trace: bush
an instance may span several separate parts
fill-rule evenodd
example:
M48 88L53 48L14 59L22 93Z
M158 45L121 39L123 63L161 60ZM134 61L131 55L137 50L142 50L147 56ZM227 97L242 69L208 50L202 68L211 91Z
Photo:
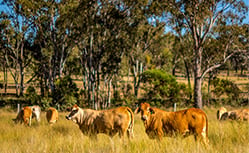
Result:
M45 97L41 98L40 106L42 110L48 110L46 109L50 107L50 105L51 101L52 103L52 98L48 97Z
M149 100L152 100L155 104L159 105L158 102L159 102L164 104L169 102L171 106L173 102L174 103L178 103L183 100L181 99L186 96L187 92L186 84L182 84L177 82L175 77L161 70L155 69L151 69L153 70L148 70L143 73L142 76L142 80L144 84L142 88L145 92L144 97Z
M226 95L228 97L227 102L231 104L234 101L238 102L240 98L240 95L241 91L236 84L229 80L222 79L216 78L214 78L211 82L210 84L215 88L211 91L215 94L216 97L221 97L222 95Z
M39 105L39 104L41 100L40 94L39 96L36 91L36 90L33 86L29 86L26 91L26 94L24 95L27 100L28 100L31 105Z
M70 76L66 76L66 77L59 79L55 82L55 89L56 89L54 93L53 98L54 98L53 105L55 105L61 109L63 109L67 107L69 107L77 103L78 101L79 96L78 92L79 88L78 90L76 83L74 83Z

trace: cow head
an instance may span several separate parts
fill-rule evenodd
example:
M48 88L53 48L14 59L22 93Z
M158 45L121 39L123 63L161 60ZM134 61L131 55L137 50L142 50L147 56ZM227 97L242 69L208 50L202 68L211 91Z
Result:
M217 111L217 119L219 120L223 120L221 119L223 114L227 112L226 108L222 107Z
M79 114L80 108L75 104L71 109L71 111L66 117L67 120L71 120L76 123L77 121L77 117Z
M141 118L143 121L147 121L149 119L150 115L156 113L154 111L150 106L150 104L146 103L141 103L139 107L136 108L135 113L137 113L141 112Z
M32 117L35 117L38 122L40 122L40 116L41 110L39 106L32 106Z

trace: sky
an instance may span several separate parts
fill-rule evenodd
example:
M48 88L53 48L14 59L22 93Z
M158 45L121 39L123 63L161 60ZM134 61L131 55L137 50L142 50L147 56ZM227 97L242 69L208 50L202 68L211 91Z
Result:
M9 10L8 9L6 6L1 4L2 2L2 0L0 0L0 12L5 11ZM249 24L249 11L246 16L246 19L244 21L245 24ZM243 0L248 7L249 5L249 0Z

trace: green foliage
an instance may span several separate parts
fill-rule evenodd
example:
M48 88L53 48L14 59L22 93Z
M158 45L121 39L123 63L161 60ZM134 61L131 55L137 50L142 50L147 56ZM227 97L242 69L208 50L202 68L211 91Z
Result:
M148 70L143 73L142 76L142 81L144 82L144 86L142 87L145 91L145 93L144 95L146 99L156 101L160 101L161 103L170 102L170 103L182 101L181 99L186 93L187 92L185 84L182 84L177 82L175 77L161 70L155 69L151 69L153 70Z
M40 101L41 97L37 94L36 89L35 90L34 86L29 86L26 91L26 94L24 95L26 99L30 102L31 105L36 105L40 103Z
M222 79L216 78L211 81L211 85L213 85L214 89L211 91L218 97L219 97L223 95L229 96L228 97L228 98L234 101L234 100L237 101L240 97L241 90L240 90L236 84L229 80Z
M52 101L52 98L50 97L42 97L41 99L40 106L42 110L47 110L47 108L49 108Z
M58 79L55 83L55 88L56 88L55 92L53 96L54 97L54 101L53 104L61 107L59 108L62 109L63 109L69 106L71 106L77 103L79 95L78 94L78 90L76 83L73 82L72 78L69 77L71 76L65 76L64 78Z

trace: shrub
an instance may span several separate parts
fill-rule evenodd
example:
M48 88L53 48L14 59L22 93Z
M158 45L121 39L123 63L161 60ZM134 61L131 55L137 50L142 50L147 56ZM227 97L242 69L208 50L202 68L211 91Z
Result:
M144 97L149 100L151 100L158 104L158 102L163 103L170 102L170 106L173 103L178 103L183 100L182 99L187 93L186 85L181 83L179 83L177 82L175 77L161 70L155 69L151 69L153 70L148 70L143 73L142 76L142 80L144 83L143 87L142 87L145 91Z
M31 105L39 105L39 104L41 100L40 94L39 96L36 91L36 90L33 86L29 86L26 91L25 98L28 100Z
M74 83L70 76L66 76L66 77L59 79L55 82L55 89L56 89L54 93L53 98L54 98L53 105L55 105L63 109L67 107L71 106L77 103L79 97L78 92L79 88L78 90L76 83Z
M52 103L52 98L48 97L45 97L41 98L40 106L42 110L48 110L46 109L50 107L50 105L51 101Z
M230 104L233 101L237 101L239 100L241 91L236 84L229 80L224 79L214 78L211 82L210 84L215 88L211 91L218 97L222 97L220 96L225 95L229 98L227 100Z

